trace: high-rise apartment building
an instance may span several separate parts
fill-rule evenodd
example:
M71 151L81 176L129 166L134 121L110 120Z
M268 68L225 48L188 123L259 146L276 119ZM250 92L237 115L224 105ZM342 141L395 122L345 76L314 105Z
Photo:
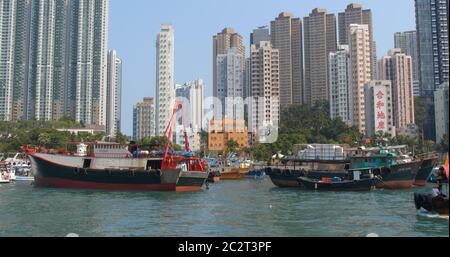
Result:
M388 134L393 137L397 136L396 135L396 130L394 124L393 117L392 98L391 81L381 80L374 80L367 83L366 88L365 100L366 108L365 117L366 115L366 136L372 137L379 133Z
M352 94L350 84L350 60L349 49L347 45L339 45L337 52L331 52L329 55L328 74L329 84L329 97L330 115L332 119L341 118L347 125L352 126L351 114L352 108L350 104Z
M312 104L322 101L327 101L328 99L329 86L328 73L328 61L329 53L336 51L337 46L336 25L336 18L334 14L327 14L326 9L316 8L308 15L310 16L304 18L304 44L305 66L304 98L305 103Z
M449 56L448 25L449 0L415 0L416 18L416 26L419 58L419 75L421 96L425 98L425 102L427 113L425 125L428 129L425 132L425 137L433 140L436 138L435 123L434 92L442 83L449 81Z
M279 76L280 71L279 62L279 49L274 49L269 41L260 41L259 48L256 44L251 46L251 69L252 101L250 105L251 107L251 119L249 119L249 126L259 139L258 142L265 142L267 134L265 130L270 127L274 128L278 128L280 119L280 99Z
M107 88L107 92L106 123L106 133L110 136L114 138L121 130L121 106L122 84L122 60L118 56L116 50L110 50L108 54L108 67Z
M411 56L413 65L413 88L414 96L420 96L419 68L418 50L417 43L417 35L416 31L408 31L404 32L398 32L394 34L394 40L395 44L394 48L398 48L402 50L402 52L409 56Z
M156 73L156 135L161 137L164 133L172 115L173 106L175 103L174 74L174 31L172 26L164 23L161 27L161 32L157 35L156 48L157 55L156 66L157 66Z
M280 86L280 102L282 108L295 104L304 104L303 79L303 61L302 22L300 18L295 18L293 14L285 12L283 12L273 21L271 23L271 42L273 47L279 50L280 74L279 80Z
M449 82L446 82L439 86L435 92L435 109L436 125L435 123L436 129L436 141L439 145L444 139L444 135L447 135L447 139L448 141L449 131Z
M155 102L153 97L145 97L143 101L136 104L133 109L133 139L138 141L146 137L150 138L155 136Z
M217 97L221 102L221 111L219 106L215 106L216 110L215 111L216 119L221 119L225 116L228 119L244 119L244 100L245 70L244 62L245 57L238 48L230 48L226 54L219 54L217 57L216 69L217 73Z
M1 2L2 8L1 20L9 20L14 23L2 23L2 40L7 40L9 45L2 44L2 52L9 52L14 54L12 61L0 62L7 64L14 77L14 87L8 86L2 87L3 95L8 95L7 100L1 102L7 103L4 111L0 111L0 116L4 116L14 120L27 119L48 120L61 118L67 116L85 124L105 126L106 122L106 103L108 18L109 0L6 0ZM13 34L9 32L7 37L5 27L14 25ZM5 84L11 85L10 79L4 79Z
M365 90L366 83L372 80L372 72L371 70L373 66L372 61L371 40L369 26L365 25L351 24L348 33L349 50L350 60L350 88L351 92L350 101L351 113L350 111L353 126L357 128L361 133L365 133Z
M372 11L369 9L363 9L362 5L353 3L346 7L345 11L338 14L339 34L339 44L349 44L348 38L348 34L350 30L350 26L353 24L368 25L369 34L370 48L372 59L371 66L372 64L371 73L372 78L376 78L376 63L377 65L376 45L373 34L372 15Z
M223 55L227 54L229 49L235 48L237 52L243 56L241 67L246 67L246 52L243 40L243 38L240 34L235 32L232 28L225 28L219 33L213 37L213 96L217 98L220 94L218 88L217 59L219 55ZM247 88L243 88L245 89L243 97L246 97ZM246 87L245 83L243 87Z
M410 125L415 123L413 88L413 64L412 57L404 54L400 48L390 49L387 55L383 56L379 62L379 78L382 80L387 80L391 81L392 89L392 100L394 119L394 126L398 129L406 128Z
M22 118L24 106L26 101L22 100L25 93L25 89L27 82L27 76L28 56L30 8L29 0L4 0L0 2L0 120L7 121L17 117Z

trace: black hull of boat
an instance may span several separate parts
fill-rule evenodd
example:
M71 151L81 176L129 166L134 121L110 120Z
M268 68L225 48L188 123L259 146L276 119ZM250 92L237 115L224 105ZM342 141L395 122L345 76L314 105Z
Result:
M30 155L35 178L34 186L39 187L64 188L78 189L111 190L142 191L177 191L177 184L181 171L179 170L169 170L165 171L157 170L139 170L135 169L123 170L105 169L101 170L97 169L82 169L77 167L65 166L59 163L54 162L45 158L34 155Z
M270 178L275 185L279 187L301 187L303 186L297 182L300 177L305 177L311 179L315 179L319 180L325 178L336 178L346 179L348 176L348 172L330 172L322 171L324 172L318 171L304 171L285 169L272 168L268 168L264 171Z
M415 205L417 210L424 209L429 212L437 213L441 215L449 215L449 201L448 197L446 198L441 197L443 196L434 197L430 195L424 194L415 193L414 196Z
M365 179L357 181L353 181L331 182L327 183L316 180L305 178L299 178L298 181L299 184L303 185L303 187L309 190L324 191L371 191L375 186L374 179Z

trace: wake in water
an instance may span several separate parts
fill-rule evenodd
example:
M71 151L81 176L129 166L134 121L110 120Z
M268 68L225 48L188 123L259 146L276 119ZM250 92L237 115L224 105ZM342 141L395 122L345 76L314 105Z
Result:
M422 217L433 218L445 219L449 220L449 216L448 215L444 216L446 215L440 215L437 213L432 212L428 212L427 210L422 209L418 211L418 215Z

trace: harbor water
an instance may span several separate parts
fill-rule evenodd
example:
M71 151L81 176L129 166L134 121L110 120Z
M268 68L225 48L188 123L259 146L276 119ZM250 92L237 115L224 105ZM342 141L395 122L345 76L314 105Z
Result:
M223 181L217 184L212 184L205 191L186 193L123 192L95 191L35 188L27 182L0 185L0 236L38 236L61 237L73 233L83 237L99 236L154 237L192 236L209 237L330 237L364 237L372 232L380 236L409 237L436 236L449 237L449 219L418 213L414 207L413 196L414 192L429 192L431 187L396 191L380 190L364 193L312 192L295 189L278 189L267 179L261 180Z

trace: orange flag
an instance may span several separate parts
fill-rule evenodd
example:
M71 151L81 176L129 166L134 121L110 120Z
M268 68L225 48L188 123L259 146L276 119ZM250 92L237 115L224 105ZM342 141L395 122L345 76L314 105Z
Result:
M447 153L445 162L444 167L446 174L447 178L449 178L449 158L448 153Z

